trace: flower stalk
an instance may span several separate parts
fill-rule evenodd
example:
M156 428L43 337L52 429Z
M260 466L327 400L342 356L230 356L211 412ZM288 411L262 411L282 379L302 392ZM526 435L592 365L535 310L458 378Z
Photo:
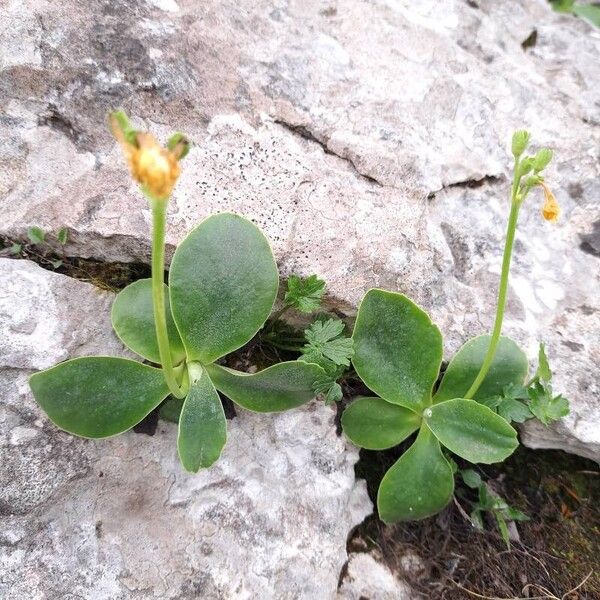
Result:
M557 221L560 214L560 208L554 196L544 181L541 173L552 159L552 151L544 147L534 156L530 156L520 159L527 147L530 137L528 132L521 130L513 134L512 151L515 158L513 182L511 189L511 206L508 220L497 301L496 314L489 345L480 369L475 379L465 395L464 399L472 399L485 379L493 362L501 334L507 298L509 274L514 243L520 208L530 191L537 186L543 187L545 200L541 213L545 220L553 222ZM523 178L532 171L534 173L522 183Z
M152 296L155 326L160 358L165 380L172 394L177 398L181 399L185 397L187 391L178 383L172 361L166 319L166 310L164 294L164 266L165 244L166 214L167 201L150 199L152 211L152 261L151 265L152 275Z
M139 183L143 192L148 199L152 210L152 299L155 328L161 364L165 379L171 393L177 398L184 398L187 393L187 378L185 373L177 373L173 365L168 334L164 290L164 268L166 217L168 201L180 173L179 161L186 155L189 149L189 143L183 134L177 133L170 138L165 147L161 147L151 133L135 131L124 111L115 111L110 116L110 123L113 134L120 144L129 166L132 178ZM185 382L181 386L178 380Z

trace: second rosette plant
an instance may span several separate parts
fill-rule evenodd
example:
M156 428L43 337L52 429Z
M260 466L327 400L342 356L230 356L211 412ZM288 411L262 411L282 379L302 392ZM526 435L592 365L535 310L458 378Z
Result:
M185 155L187 144L180 134L174 135L164 149L150 135L134 131L122 112L113 116L113 129L123 146L134 177L141 185L150 202L153 218L152 278L134 282L119 293L114 302L111 316L115 332L128 348L157 367L119 357L86 357L69 360L32 376L30 383L35 399L56 425L68 432L88 438L102 438L117 435L130 429L142 420L171 394L179 403L177 446L181 462L188 471L195 472L217 461L226 440L226 419L217 390L243 408L259 412L283 411L301 405L314 397L313 384L324 373L318 365L297 361L281 362L254 374L243 373L218 364L218 360L246 344L263 326L272 310L278 292L279 278L276 263L267 239L255 225L238 215L227 213L211 216L198 225L177 247L169 272L168 286L164 282L164 250L167 201L179 172L178 161Z

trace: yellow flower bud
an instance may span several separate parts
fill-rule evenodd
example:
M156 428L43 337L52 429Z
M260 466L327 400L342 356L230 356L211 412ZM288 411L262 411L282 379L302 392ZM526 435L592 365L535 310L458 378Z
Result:
M180 174L180 169L175 153L160 146L152 135L147 133L140 133L137 137L139 148L134 151L130 160L130 166L133 177L142 185L147 193L157 199L167 199L170 195L175 184Z
M158 200L165 200L169 197L180 174L178 159L182 156L181 148L177 144L172 150L161 147L152 134L136 132L134 139L135 143L131 143L125 136L117 120L111 117L111 126L114 136L119 142L126 158L133 178L142 185L144 191L151 197Z
M545 183L541 182L540 184L544 190L545 201L541 211L543 216L545 220L552 222L557 222L560 215L561 210L559 205L554 195Z

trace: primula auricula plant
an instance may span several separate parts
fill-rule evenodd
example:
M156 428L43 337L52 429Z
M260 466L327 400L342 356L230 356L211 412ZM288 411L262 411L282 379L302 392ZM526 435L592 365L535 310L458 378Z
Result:
M164 251L167 203L180 172L180 161L188 151L189 144L182 134L174 134L163 149L151 134L136 131L122 111L111 114L112 130L122 146L133 176L149 201L153 214L152 278L134 282L119 293L113 304L112 321L116 333L126 346L158 368L132 360L114 357L86 357L69 360L32 376L30 383L35 399L53 422L65 431L88 438L102 438L116 435L132 428L171 394L181 405L178 409L178 450L184 469L195 472L217 460L226 441L226 420L217 389L241 407L258 412L281 411L299 406L314 397L313 385L324 373L318 365L297 361L281 362L254 374L247 374L219 365L216 361L247 343L266 322L276 298L279 281L278 270L268 241L256 226L238 215L227 213L214 215L201 222L179 245L172 260L167 287L164 281Z
M377 501L380 518L387 522L425 518L439 512L452 498L454 487L454 470L443 449L473 463L494 463L506 459L518 446L517 434L510 421L521 422L534 416L546 424L568 413L568 402L560 396L554 397L550 386L551 372L541 345L538 370L530 382L525 383L528 372L528 362L525 354L513 340L500 336L506 300L509 270L519 210L532 189L542 187L545 198L541 213L546 220L557 221L560 210L555 198L544 181L542 173L552 158L551 150L542 149L534 156L524 156L529 142L529 133L519 130L513 135L512 150L515 159L510 210L498 296L497 312L492 334L477 337L466 342L450 362L437 389L442 359L442 335L425 312L403 294L377 289L368 290L360 305L353 334L354 348L353 366L362 380L377 396L357 398L343 413L342 424L345 434L360 447L379 450L396 446L417 431L416 440L386 473L380 485Z

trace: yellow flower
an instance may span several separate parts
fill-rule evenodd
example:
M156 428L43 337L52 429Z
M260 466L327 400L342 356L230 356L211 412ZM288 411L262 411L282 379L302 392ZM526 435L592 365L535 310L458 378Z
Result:
M545 200L544 204L541 211L543 216L545 220L552 222L557 222L560 215L561 210L559 205L554 195L548 187L544 182L540 182L544 192Z
M154 199L165 200L169 197L180 174L180 167L177 161L181 158L185 145L185 140L175 145L173 149L167 149L160 146L152 134L139 132L134 133L134 142L126 138L122 128L115 117L111 116L110 122L113 134L120 144L128 163L133 178L142 185L145 192Z

